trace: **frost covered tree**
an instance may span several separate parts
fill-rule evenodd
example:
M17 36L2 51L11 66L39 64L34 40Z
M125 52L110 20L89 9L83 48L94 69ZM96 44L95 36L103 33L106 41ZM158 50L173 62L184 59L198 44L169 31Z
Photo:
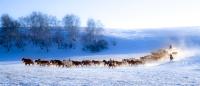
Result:
M57 30L54 34L53 36L53 40L55 44L56 44L58 49L62 49L65 48L65 43L66 45L64 38L64 37L61 30Z
M17 21L11 18L9 15L5 14L1 16L1 22L0 20L1 25L0 32L0 45L4 47L9 51L14 46L17 48L24 50L25 46L31 43L35 46L45 50L48 52L50 47L53 45L51 44L56 44L59 49L70 48L75 48L76 44L81 41L83 44L83 49L95 52L105 49L109 46L107 42L104 38L102 34L103 30L103 26L101 22L100 21L96 21L93 19L88 19L87 24L87 28L86 26L85 31L80 31L80 18L77 16L72 14L68 15L65 16L62 21L58 21L56 17L47 15L40 12L33 12L29 15L24 17L20 17ZM63 28L64 25L64 30Z
M101 22L100 21L96 21L93 19L88 19L87 24L87 26L85 30L85 33L82 38L83 45L83 49L86 50L88 50L94 52L98 52L103 49L106 49L108 46L108 44L106 40L104 39L102 34L103 30L103 26Z
M48 19L49 25L52 29L53 28L59 27L60 21L54 16L48 16Z
M80 21L79 17L75 15L71 14L72 15L66 15L63 19L64 27L66 28L67 32L67 36L68 44L69 48L71 48L75 46L75 42L77 41L79 37L79 33Z
M30 34L29 38L30 37L32 42L33 42L34 45L38 46L42 49L45 49L48 53L49 49L50 45L51 47L51 39L50 26L49 19L48 15L44 14L40 12L32 12L30 15L25 18L27 23L26 23L30 29L29 32L30 30L29 36Z
M0 43L3 47L7 49L7 51L10 51L11 48L16 45L20 43L21 43L23 42L19 40L21 35L19 31L20 23L15 20L14 20L7 14L3 14L1 17L1 27L2 25L0 32ZM20 47L21 48L24 46Z

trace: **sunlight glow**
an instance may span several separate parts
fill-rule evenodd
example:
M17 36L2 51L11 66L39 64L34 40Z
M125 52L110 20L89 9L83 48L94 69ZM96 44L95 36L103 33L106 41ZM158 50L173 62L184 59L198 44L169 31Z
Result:
M88 18L93 18L99 20L101 20L105 27L108 28L132 29L135 28L152 28L169 27L173 27L196 26L200 26L200 9L199 11L200 5L199 6L200 0L97 0L83 0L85 1L77 0L24 0L1 0L0 3L0 15L7 13L16 18L21 16L25 16L29 14L33 11L40 11L48 14L57 16L60 19L67 14L74 14L78 15L81 19L82 26L86 26L86 22Z

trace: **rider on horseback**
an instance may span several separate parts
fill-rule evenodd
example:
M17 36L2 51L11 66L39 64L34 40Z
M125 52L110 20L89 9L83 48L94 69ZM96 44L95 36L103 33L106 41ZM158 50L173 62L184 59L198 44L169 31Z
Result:
M172 61L174 59L172 54L170 54L170 61Z

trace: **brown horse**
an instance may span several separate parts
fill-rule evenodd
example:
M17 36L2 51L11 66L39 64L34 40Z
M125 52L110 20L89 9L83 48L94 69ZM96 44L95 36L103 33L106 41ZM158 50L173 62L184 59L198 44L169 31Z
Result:
M142 60L138 59L131 59L133 60L129 60L127 61L130 66L143 64L144 62Z
M104 66L108 66L109 65L109 61L103 60Z
M91 66L92 62L93 61L87 60L83 60L82 62L82 66Z
M92 60L92 63L95 65L100 65L101 63L101 61Z
M82 65L82 62L80 61L72 61L72 64L77 67Z
M53 65L55 65L59 67L64 67L64 63L62 61L58 60L52 60L49 62Z
M34 65L34 63L31 59L27 58L22 58L23 63L26 65Z
M115 61L113 62L117 65L115 66L121 66L125 63L122 61Z
M39 59L34 61L41 66L49 66L50 64L50 62L46 60L43 60Z

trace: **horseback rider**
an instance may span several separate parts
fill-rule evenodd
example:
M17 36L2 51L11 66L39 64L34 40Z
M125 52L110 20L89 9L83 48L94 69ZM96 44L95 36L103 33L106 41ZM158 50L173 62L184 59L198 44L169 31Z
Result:
M170 61L172 61L174 59L172 54L170 54Z
M171 52L170 56L170 60L171 62L174 58ZM170 43L169 48L170 49L172 49L172 45Z

